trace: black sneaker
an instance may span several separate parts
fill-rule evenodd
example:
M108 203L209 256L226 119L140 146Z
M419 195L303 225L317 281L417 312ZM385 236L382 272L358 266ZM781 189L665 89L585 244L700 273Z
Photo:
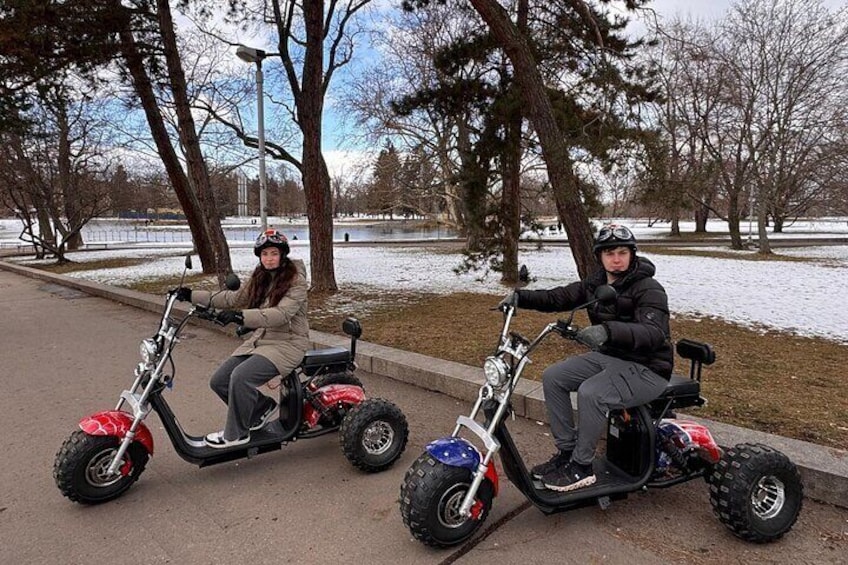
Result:
M549 489L562 492L570 491L592 485L597 481L591 465L582 465L572 461L566 465L558 468L550 473L546 474L542 479L544 486Z
M566 465L571 460L572 451L559 451L547 461L534 466L530 471L532 477L538 479L550 473L559 467Z
M278 405L273 399L268 399L270 402L267 408L260 416L250 427L250 431L255 431L260 429L264 427L268 422L271 418L274 413L277 409Z

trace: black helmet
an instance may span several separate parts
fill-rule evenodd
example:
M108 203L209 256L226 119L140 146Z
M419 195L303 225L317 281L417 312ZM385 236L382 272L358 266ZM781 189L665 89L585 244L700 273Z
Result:
M625 246L628 247L635 253L637 249L635 237L630 229L625 226L616 224L608 224L601 228L595 240L593 250L597 256L601 250L606 249Z
M258 258L261 254L262 250L268 247L275 247L280 250L282 257L287 257L290 250L287 238L283 233L275 229L267 229L256 238L254 246L254 253Z

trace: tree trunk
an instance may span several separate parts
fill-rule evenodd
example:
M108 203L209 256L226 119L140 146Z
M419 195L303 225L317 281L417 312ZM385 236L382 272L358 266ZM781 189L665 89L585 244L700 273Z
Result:
M503 168L502 179L502 200L501 213L503 249L503 266L501 282L505 284L515 285L519 280L518 245L520 234L520 218L521 212L520 189L520 168L522 152L521 141L522 124L523 120L520 112L515 111L508 119L506 126L506 142L502 157Z
M727 220L731 241L731 248L737 250L743 249L740 227L740 216L738 202L738 191L734 190L732 192L728 190L728 216Z
M67 224L71 234L65 241L68 250L75 250L81 248L83 242L81 234L78 230L80 219L80 215L78 207L78 201L71 169L71 150L70 135L66 102L63 100L58 103L56 118L59 126L58 153L58 182L62 197L62 203Z
M466 241L466 249L473 252L480 251L484 245L485 222L487 213L486 199L487 195L488 167L488 156L476 154L472 147L468 125L465 120L459 119L457 125L457 150L461 163L460 187L461 199L460 203L465 222L464 226Z
M695 233L707 233L707 224L709 216L709 211L708 207L702 204L696 204L694 212L695 220Z
M520 177L517 170L520 162L520 147L510 155L505 155L505 168L503 178L502 197L503 251L503 266L501 282L505 284L515 285L519 279L518 244L520 233Z
M761 197L757 205L758 237L759 248L758 253L764 255L768 255L772 254L767 232L768 212L768 203L766 198ZM760 191L761 195L764 191Z
M441 180L444 194L444 207L447 217L460 232L462 230L465 222L460 208L458 204L459 200L458 191L453 179L451 172L451 159L448 155L450 151L447 146L447 136L441 136L438 142Z
M503 258L501 283L515 285L519 282L518 242L520 235L521 202L520 197L520 169L522 153L522 131L523 117L518 104L506 119L505 138L506 142L501 158L503 164L501 220L502 224ZM528 0L519 0L516 21L519 30L526 35L528 12ZM513 86L507 96L512 98L521 96Z
M163 49L167 65L169 80L176 111L180 141L185 152L187 172L191 188L196 196L201 214L204 218L203 227L210 244L214 259L214 271L222 288L227 275L232 271L228 245L222 229L205 161L203 156L191 111L186 83L176 42L174 27L168 0L157 0L159 23Z
M552 105L542 78L527 42L503 8L494 0L470 0L472 4L488 25L492 33L512 62L517 80L527 107L527 115L533 124L539 139L549 178L553 189L558 215L566 231L579 276L584 277L597 269L597 262L592 251L593 236L588 217L580 197L579 182L572 169L572 160L554 116Z
M206 237L205 220L175 150L171 144L167 130L162 120L150 78L145 70L143 60L130 30L124 30L120 34L122 56L133 81L133 85L141 103L156 147L176 196L182 209L186 216L195 249L200 259L203 272L208 274L217 273L216 258L210 240Z
M332 199L329 174L322 152L322 119L324 95L323 88L323 60L324 38L323 31L324 1L303 2L304 21L306 32L306 50L302 78L302 91L296 100L301 130L303 135L302 176L307 203L307 212L309 223L311 288L319 292L334 292L338 290L334 270Z
M671 221L671 231L670 235L676 237L680 237L681 233L680 228L680 216L679 212L675 211Z

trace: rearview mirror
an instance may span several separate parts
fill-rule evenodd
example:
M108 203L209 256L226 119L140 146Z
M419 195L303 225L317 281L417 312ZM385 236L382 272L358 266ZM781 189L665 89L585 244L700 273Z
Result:
M239 277L234 273L229 273L225 280L225 285L228 290L234 291L239 289L241 283Z
M185 268L189 270L192 269L192 265L191 254L187 254L185 258Z
M617 291L610 285L603 285L598 287L595 291L595 297L598 301L602 303L607 304L614 302L617 298Z

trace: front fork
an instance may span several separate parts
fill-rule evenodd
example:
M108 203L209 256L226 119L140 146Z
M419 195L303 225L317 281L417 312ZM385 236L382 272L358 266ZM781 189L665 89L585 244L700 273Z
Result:
M500 443L493 435L507 412L509 404L508 399L509 395L505 393L498 401L499 405L487 428L479 424L475 419L486 400L494 400L494 391L488 384L480 389L477 399L472 409L470 416L462 416L458 417L456 426L452 434L454 438L458 437L462 428L466 428L479 437L485 446L486 451L473 474L473 479L460 507L459 514L463 517L472 517L472 509L475 503L477 493L484 480L490 475L490 464L492 459L501 447Z
M162 362L150 376L148 383L140 394L136 392L145 371L141 365L137 368L135 381L130 389L122 392L120 399L115 409L117 412L126 403L129 407L133 416L132 424L124 434L121 443L106 472L110 476L118 473L125 455L136 436L137 432L143 421L151 411L151 406L148 400L153 390L158 383L158 378L154 378L160 373Z

